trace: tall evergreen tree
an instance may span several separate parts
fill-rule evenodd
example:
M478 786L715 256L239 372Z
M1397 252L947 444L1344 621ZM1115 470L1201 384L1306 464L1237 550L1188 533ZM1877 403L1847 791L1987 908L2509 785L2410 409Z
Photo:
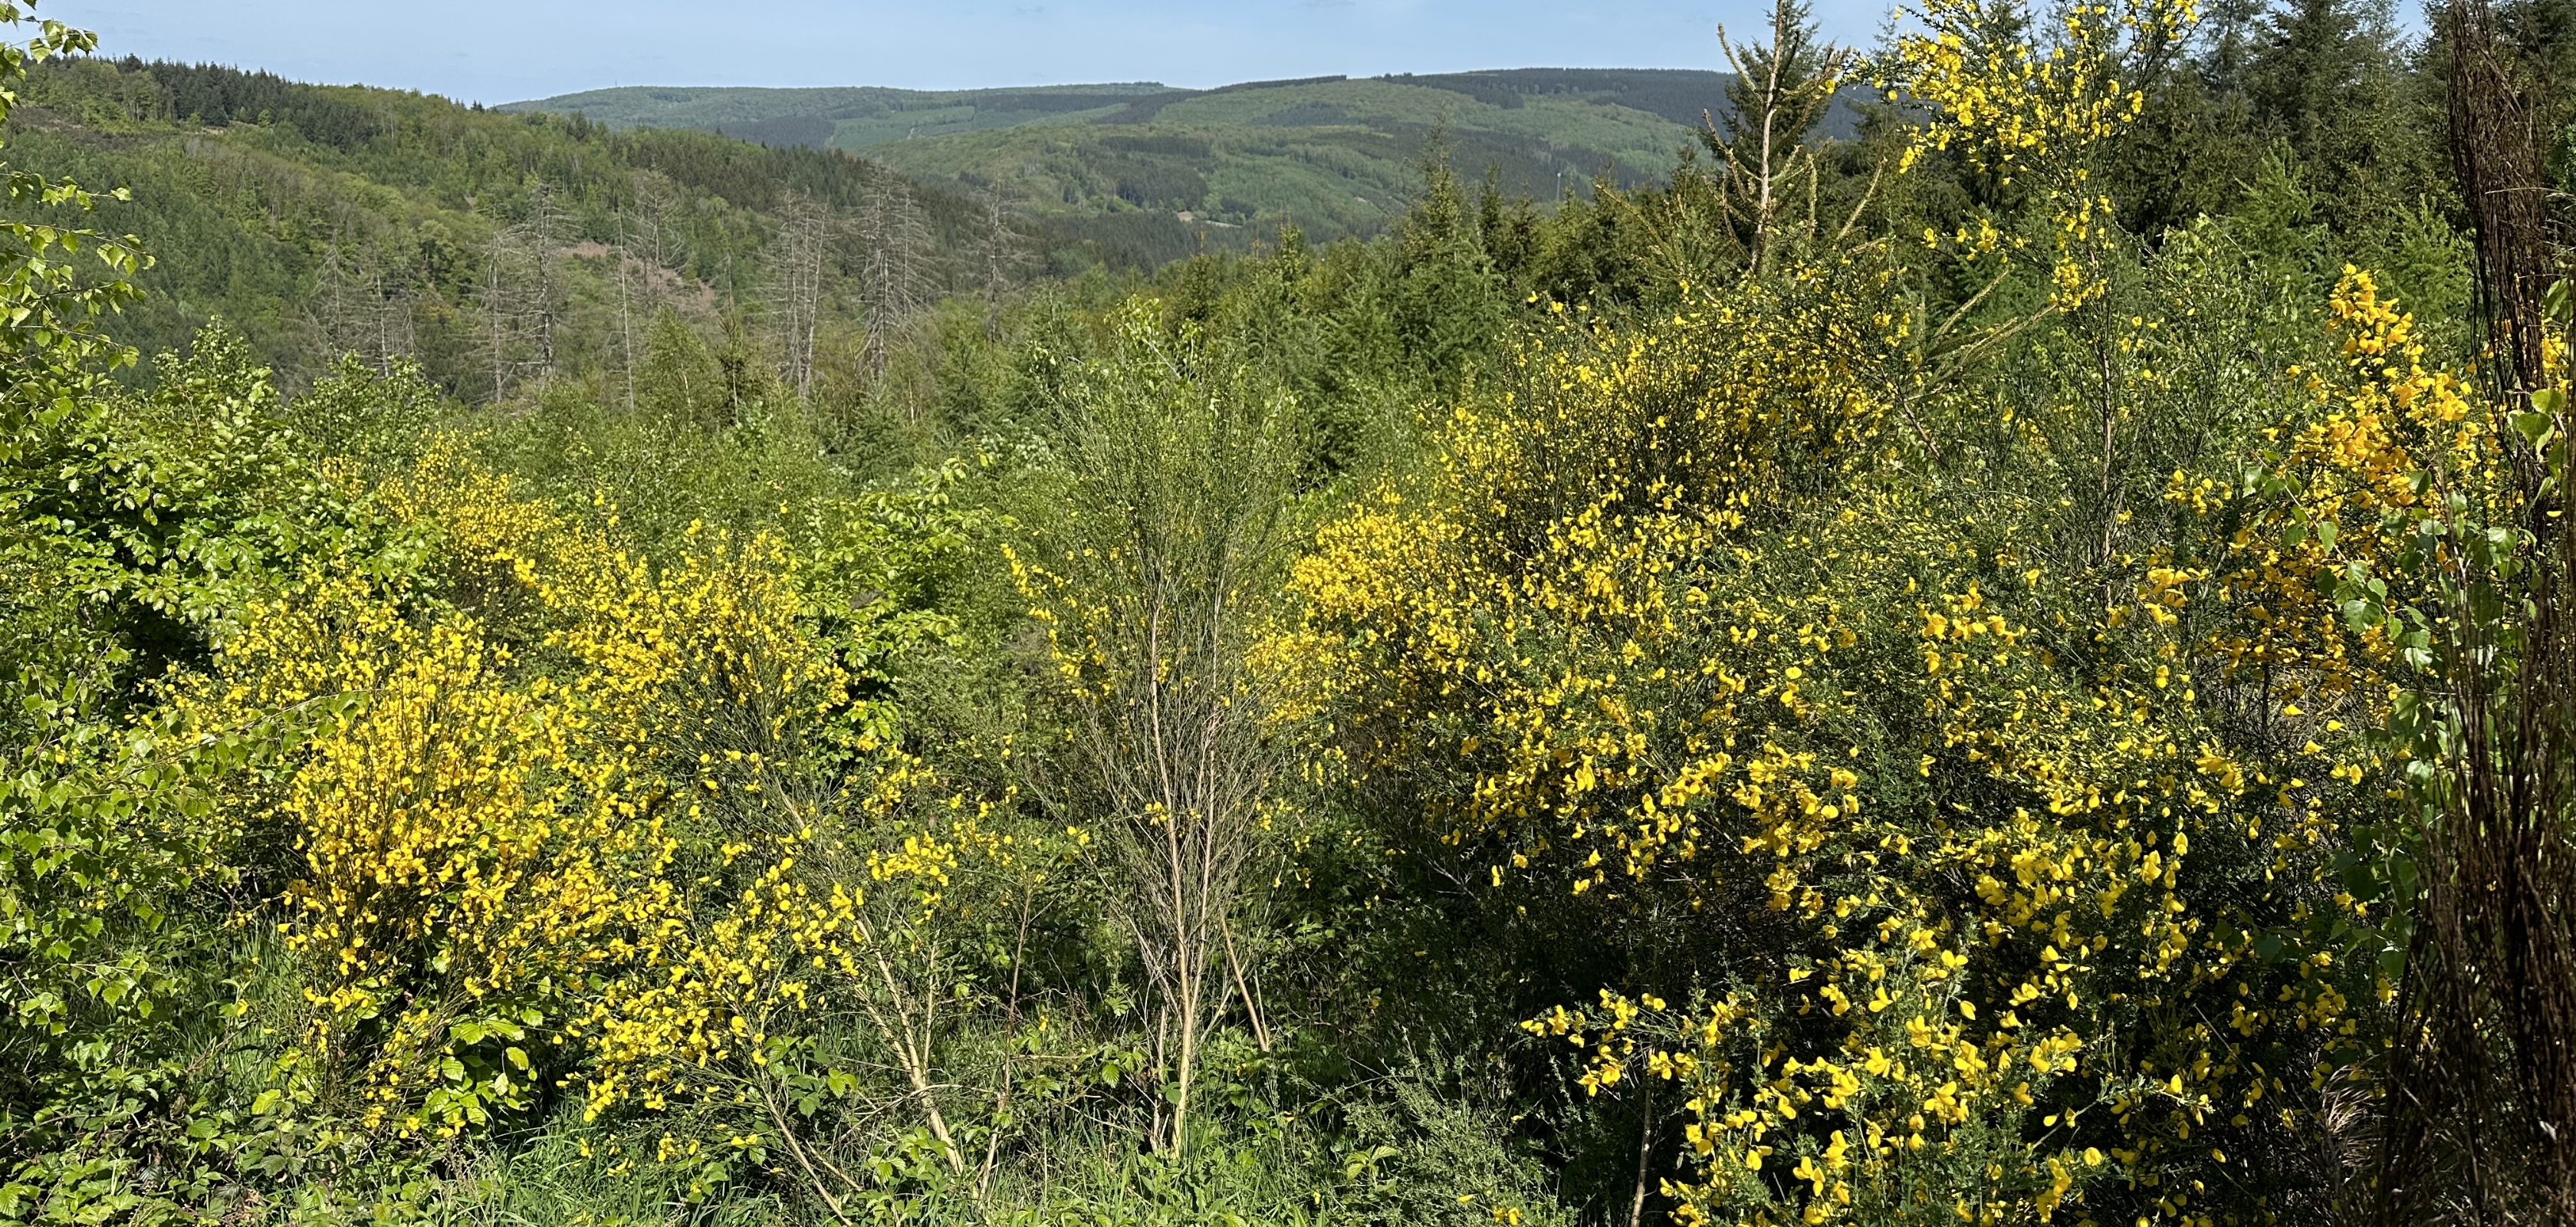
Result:
M2187 55L2175 58L2145 85L2153 101L2124 139L2121 155L2109 169L2126 228L2149 239L2203 216L2221 214L2236 208L2258 168L2267 143L2250 135L2255 127L2247 80L2264 33L2266 0L2214 0Z
M2516 58L2516 68L2543 134L2559 146L2555 166L2562 191L2576 185L2576 0L2519 0L2496 8L2498 31Z
M2254 138L2285 142L2323 197L2341 205L2339 228L2351 229L2350 219L2383 214L2429 187L2409 171L2410 151L2423 143L2406 109L2400 41L2388 0L2278 0L2259 24L2244 79Z
M1424 196L1398 226L1394 294L1395 324L1408 358L1444 377L1454 377L1479 356L1491 350L1509 318L1496 291L1498 282L1482 244L1478 215L1448 161L1445 142L1435 141L1423 161Z

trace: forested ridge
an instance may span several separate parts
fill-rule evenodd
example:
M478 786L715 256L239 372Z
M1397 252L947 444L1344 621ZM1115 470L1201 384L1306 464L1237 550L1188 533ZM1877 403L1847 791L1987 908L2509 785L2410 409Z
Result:
M770 240L789 213L820 208L841 224L873 225L870 243L831 248L836 294L866 254L894 262L904 312L944 294L978 292L994 281L1148 268L1193 250L1186 232L1125 234L1112 225L1074 236L962 189L929 190L877 164L819 150L763 147L687 130L614 132L578 117L508 116L416 94L352 87L315 87L227 67L88 58L35 65L12 121L22 162L83 181L127 186L132 198L99 205L98 227L149 239L156 261L137 280L150 293L128 316L120 335L149 352L183 347L194 330L218 315L251 340L261 360L299 377L336 352L402 350L445 388L476 399L493 399L491 303L511 298L525 326L504 348L554 347L565 369L627 361L623 327L671 305L713 337L723 316L773 305L780 292Z
M1319 240L1377 235L1402 216L1416 192L1418 163L1430 142L1444 143L1455 163L1486 172L1507 196L1529 195L1552 203L1602 177L1627 187L1665 178L1727 84L1727 73L1703 69L1514 69L1353 79L1338 75L1185 89L1146 84L968 91L624 87L507 104L501 110L582 116L615 127L700 128L774 145L836 148L880 160L929 184L993 191L1071 234L1111 225L1240 252L1286 223ZM1855 83L1818 131L1848 138L1871 91Z
M2410 34L2368 3L1924 0L1872 47L1829 45L1792 0L1711 50L1732 74L1672 174L1532 199L1434 131L1385 234L1187 251L1062 229L995 184L925 185L860 157L134 60L5 0L0 322L0 1221L40 1223L1983 1224L2537 1224L2576 1221L2576 536L2565 530L2576 9L2564 0L2444 0Z

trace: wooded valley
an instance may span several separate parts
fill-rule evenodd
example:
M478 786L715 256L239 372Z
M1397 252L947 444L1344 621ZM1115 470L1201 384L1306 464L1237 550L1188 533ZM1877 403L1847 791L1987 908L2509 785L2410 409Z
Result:
M2576 0L2442 0L2417 16L2358 0L1920 0L1872 47L1828 44L1796 0L1710 45L1704 120L1664 124L1670 158L1541 188L1512 123L1625 123L1675 78L1503 72L1107 96L816 91L783 118L716 90L668 126L141 60L3 0L0 342L0 1223L1224 1225L2541 1224L2576 1222L2576 539L2564 522L2576 265ZM1400 159L1383 220L1297 215ZM821 146L948 106L945 142Z

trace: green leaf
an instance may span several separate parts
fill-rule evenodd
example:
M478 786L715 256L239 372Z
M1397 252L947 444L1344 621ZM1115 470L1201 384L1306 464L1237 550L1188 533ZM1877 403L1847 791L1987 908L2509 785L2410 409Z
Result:
M2534 446L2540 445L2554 427L2554 418L2550 411L2517 412L2511 415L2511 423L2515 430ZM2541 405L2541 394L2535 394L2532 401L2536 406Z

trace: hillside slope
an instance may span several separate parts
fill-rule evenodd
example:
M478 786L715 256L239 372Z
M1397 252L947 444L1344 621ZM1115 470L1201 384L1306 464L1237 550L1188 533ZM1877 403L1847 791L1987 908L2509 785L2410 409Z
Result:
M1114 113L1135 99L1170 92L1158 82L956 91L921 91L876 87L793 89L742 87L627 87L591 91L502 106L504 112L579 113L613 127L698 128L773 144L858 149L914 136L1046 122L1078 122Z
M998 190L1033 212L1079 229L1134 213L1167 218L1198 229L1203 242L1226 244L1289 221L1318 236L1376 232L1401 211L1419 178L1417 165L1436 138L1463 173L1493 172L1505 193L1550 202L1602 175L1628 185L1667 175L1706 111L1720 109L1728 74L1694 70L1517 69L1441 75L1304 79L1186 90L1139 84L948 92L863 89L790 90L626 88L511 104L506 110L579 114L611 126L697 127L780 145L813 145L858 151L923 180ZM1827 130L1847 135L1856 115L1843 106Z
M137 236L156 262L137 279L148 295L117 327L117 336L150 352L178 347L205 321L219 316L247 334L263 361L293 373L343 349L400 351L417 358L440 384L465 396L493 396L492 321L496 290L511 290L511 313L543 316L546 367L574 370L633 340L637 305L675 307L712 333L730 319L760 322L777 280L781 236L794 209L809 201L846 234L857 234L859 213L898 201L912 231L908 294L927 297L983 283L977 255L995 240L990 211L953 191L926 190L877 163L829 150L756 144L690 130L612 129L574 117L499 114L416 93L307 85L225 68L90 60L47 66L34 75L9 125L13 164L98 189L131 188L131 200L102 200L93 227ZM1176 222L1160 248L1106 248L1014 219L1006 224L1021 269L1151 265L1183 239ZM859 267L867 245L843 240L821 282L825 309L842 321L864 315Z

